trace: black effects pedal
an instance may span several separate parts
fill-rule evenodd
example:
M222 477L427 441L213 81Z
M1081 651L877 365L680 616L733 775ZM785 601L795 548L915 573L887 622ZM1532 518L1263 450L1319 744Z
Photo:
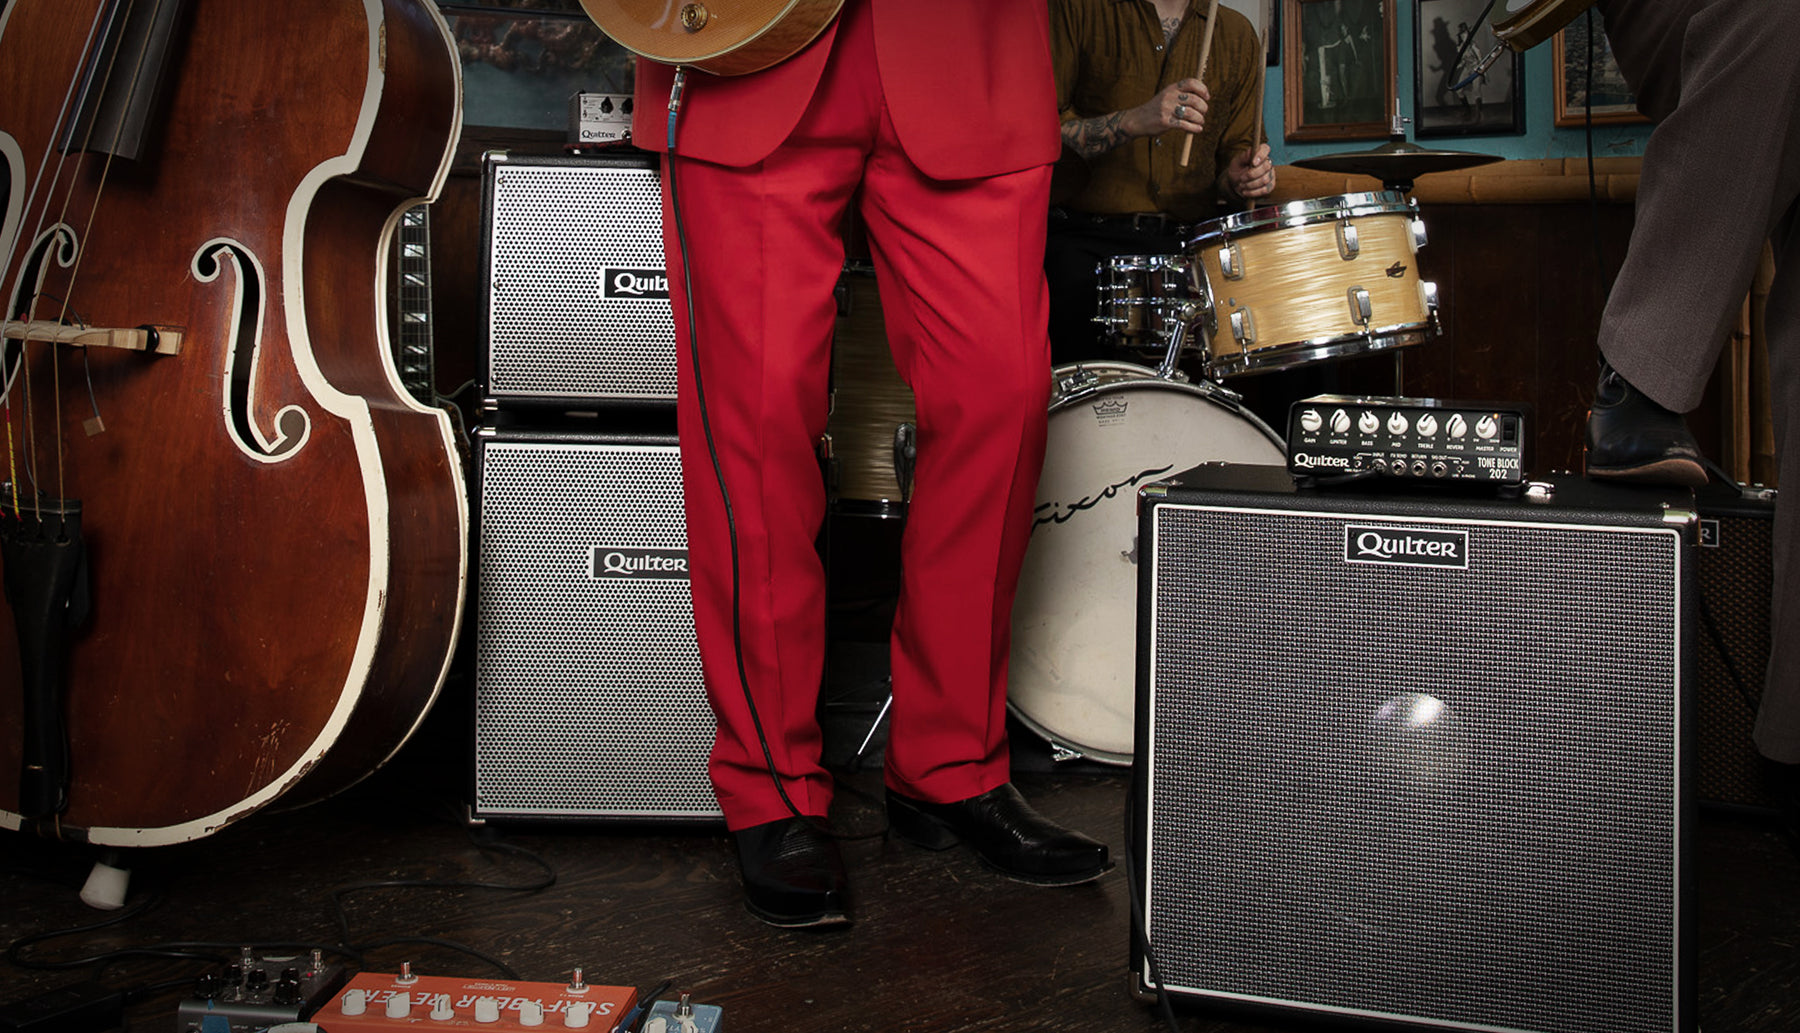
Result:
M1462 402L1423 398L1326 395L1300 400L1291 405L1287 431L1287 468L1292 475L1325 483L1335 480L1372 478L1510 485L1522 484L1526 476L1525 448L1527 411L1523 405L1487 402Z
M178 1033L248 1033L281 1023L303 1021L333 997L350 976L342 966L324 964L318 950L307 956L256 956L246 947L238 963L217 972L208 972L197 978L190 994L178 1005Z

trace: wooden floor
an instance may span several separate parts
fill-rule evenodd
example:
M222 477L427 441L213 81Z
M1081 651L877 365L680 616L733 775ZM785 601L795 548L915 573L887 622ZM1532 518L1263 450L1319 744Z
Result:
M212 944L191 950L229 958L240 944L341 944L333 894L359 884L397 879L524 886L543 876L536 862L493 845L527 850L555 873L555 885L529 893L495 888L377 888L342 895L348 942L367 946L406 936L457 942L494 960L433 944L397 943L365 949L362 969L393 973L404 960L425 974L490 977L562 982L579 966L589 982L649 987L665 981L723 1009L723 1029L745 1031L1147 1031L1171 1028L1158 1010L1133 996L1128 977L1128 887L1124 865L1089 887L1044 890L999 879L961 848L937 855L882 838L875 775L848 774L835 819L843 833L865 836L846 843L857 922L846 931L775 931L743 911L734 862L724 835L706 830L469 826L463 819L465 798L455 722L435 717L396 762L338 798L290 813L263 812L203 840L132 857L131 917L113 926L37 942L0 964L0 998L10 1000L91 977L94 964L47 970L37 965L170 942ZM1708 1033L1800 1030L1800 859L1769 822L1707 811L1697 839L1700 1018ZM93 854L8 834L0 880L0 940L86 925L106 917L76 899ZM1052 769L1037 743L1020 742L1016 780L1047 815L1121 847L1125 771L1093 765ZM99 978L118 989L189 984L207 963L128 956L104 967ZM1297 1021L1254 1023L1178 1008L1173 1029L1214 1033L1268 1033L1309 1028ZM173 1030L181 989L163 989L129 1008L127 1030Z

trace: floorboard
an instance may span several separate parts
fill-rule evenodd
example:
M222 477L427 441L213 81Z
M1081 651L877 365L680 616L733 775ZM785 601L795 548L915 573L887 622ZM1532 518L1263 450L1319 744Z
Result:
M1129 893L1124 865L1089 887L1043 890L998 878L960 847L939 855L883 838L873 773L848 774L836 813L852 875L856 923L837 933L781 931L762 925L744 912L728 840L715 830L576 825L472 826L465 822L460 764L444 743L412 745L395 763L337 798L289 813L263 812L200 841L131 856L133 916L112 926L17 946L0 965L0 998L10 1000L91 977L97 966L78 962L103 952L159 944L204 944L180 949L227 959L242 944L360 944L364 970L391 973L405 960L421 973L562 982L579 966L589 982L647 987L666 981L723 1010L723 1028L733 1031L1031 1031L1079 1033L1170 1029L1159 1010L1134 995L1128 975ZM1800 859L1767 817L1706 811L1696 838L1699 1013L1705 1030L1762 1033L1800 1029ZM0 879L0 941L89 924L105 917L75 896L93 853L9 834ZM1025 743L1016 780L1046 814L1121 847L1128 778L1122 769L1032 762ZM127 1011L127 1030L173 1030L179 999L206 961L129 957L97 969L110 987L151 989ZM1240 1018L1186 1006L1175 1013L1175 1028L1190 1033L1288 1033L1314 1024ZM556 874L554 885L529 892L471 886L349 888L390 879L523 887L543 878L540 864L514 850L528 851ZM445 943L388 942L425 936Z

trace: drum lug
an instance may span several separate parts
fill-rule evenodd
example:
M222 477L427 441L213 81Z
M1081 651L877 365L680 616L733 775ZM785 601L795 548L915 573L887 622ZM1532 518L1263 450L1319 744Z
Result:
M1439 304L1438 289L1435 281L1420 281L1420 288L1423 301L1429 321L1434 332L1440 331L1439 318Z
M1070 367L1064 367L1069 371L1055 384L1058 395L1065 397L1075 394L1096 384L1100 378L1098 373L1082 365L1075 365Z
M1372 320L1372 303L1370 295L1366 288L1359 286L1353 286L1346 291L1351 311L1352 320L1366 329Z
M1360 244L1358 231L1354 224L1347 222L1340 222L1337 227L1337 245L1340 256L1343 260L1348 261L1356 259L1360 253Z
M1428 244L1425 222L1421 219L1416 217L1411 222L1411 228L1414 252Z
M1050 743L1052 761L1059 764L1065 762L1085 759L1085 754L1067 747L1060 743Z
M1238 280L1243 278L1245 274L1241 252L1237 243L1231 241L1218 249L1218 259L1222 276L1229 280Z
M1250 312L1244 308L1240 308L1233 311L1230 315L1231 330L1234 338L1241 346L1247 346L1255 342L1255 332L1254 325Z

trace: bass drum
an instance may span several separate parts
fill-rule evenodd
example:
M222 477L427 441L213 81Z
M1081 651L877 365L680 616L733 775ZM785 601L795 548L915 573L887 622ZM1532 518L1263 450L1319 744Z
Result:
M1054 371L1045 463L1037 495L1036 517L1013 612L1008 708L1025 725L1048 741L1062 758L1078 756L1110 764L1129 764L1133 755L1137 620L1137 489L1209 461L1283 466L1286 455L1280 437L1215 384L1164 380L1147 368L1123 363L1092 363L1059 367Z

